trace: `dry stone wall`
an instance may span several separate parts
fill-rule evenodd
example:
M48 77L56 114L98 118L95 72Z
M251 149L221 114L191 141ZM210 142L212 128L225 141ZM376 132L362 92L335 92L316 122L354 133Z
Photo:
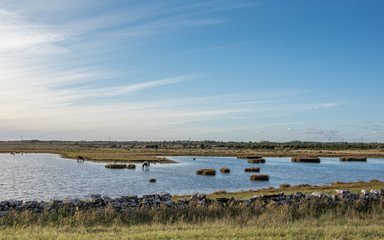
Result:
M355 194L351 193L347 190L336 190L336 194L332 195L324 194L320 192L314 192L311 194L305 194L298 192L291 194L286 194L282 193L266 195L256 195L248 199L220 198L212 199L208 198L203 194L191 196L189 199L180 199L173 202L171 193L162 192L154 194L143 195L141 198L136 195L126 195L116 198L111 198L107 196L102 197L98 194L91 195L91 199L83 200L77 199L45 201L22 201L18 200L0 201L0 217L7 215L13 211L21 212L24 211L29 211L33 213L40 213L46 211L52 212L65 211L72 212L88 210L104 211L107 208L111 208L117 212L135 211L141 209L155 210L164 207L180 209L185 209L189 207L200 206L215 206L220 208L224 208L234 204L237 205L251 206L253 202L257 202L265 204L290 205L300 204L304 202L313 203L319 202L332 204L342 201L351 203L358 201L364 204L369 204L373 202L379 202L384 203L384 189L378 190L362 190L360 194Z

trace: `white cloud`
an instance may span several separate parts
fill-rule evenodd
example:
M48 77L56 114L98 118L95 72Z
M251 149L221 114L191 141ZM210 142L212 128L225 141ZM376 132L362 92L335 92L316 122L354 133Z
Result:
M44 26L30 23L28 20L16 14L0 9L0 54L23 53L43 54L62 53L67 51L66 49L54 44L66 40L70 37L66 34L55 32Z

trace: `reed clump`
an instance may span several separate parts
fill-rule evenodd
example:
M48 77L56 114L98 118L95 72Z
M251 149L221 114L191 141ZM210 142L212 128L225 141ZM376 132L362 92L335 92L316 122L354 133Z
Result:
M258 167L252 167L250 168L246 168L245 167L244 172L260 172L260 168Z
M265 163L265 159L261 158L257 159L250 159L249 158L248 163Z
M216 170L214 169L199 169L201 170L197 170L196 173L198 175L203 175L212 176L216 175Z
M255 181L267 181L269 180L269 176L267 175L262 174L258 175L255 174L251 175L250 176L250 180Z
M127 167L126 164L108 164L104 166L107 168L114 169L122 169Z
M220 172L225 173L230 173L230 169L228 168L222 168L221 167Z
M367 158L365 157L340 157L340 161L353 161L366 162L367 160Z
M151 178L150 177L149 182L156 182L156 179L155 178Z
M320 163L320 159L316 156L295 156L297 157L292 157L291 161L293 162L310 163Z
M134 164L128 164L127 167L129 169L136 169L136 165Z

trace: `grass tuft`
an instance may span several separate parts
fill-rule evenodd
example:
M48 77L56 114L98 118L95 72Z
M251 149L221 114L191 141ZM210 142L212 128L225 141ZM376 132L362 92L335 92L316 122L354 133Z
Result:
M150 177L149 182L156 182L156 179L155 178L151 178Z

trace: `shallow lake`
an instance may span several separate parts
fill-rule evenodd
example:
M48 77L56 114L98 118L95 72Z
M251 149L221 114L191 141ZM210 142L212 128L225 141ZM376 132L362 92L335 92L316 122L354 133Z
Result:
M96 163L90 162L78 163L74 160L64 159L58 155L50 154L28 154L20 155L0 154L0 200L18 199L23 200L44 200L74 198L87 198L92 194L97 193L111 197L133 194L138 195L153 193L164 191L173 194L209 193L220 190L235 191L254 189L272 186L277 187L284 182L292 185L301 184L321 185L339 181L351 182L361 180L368 181L373 178L384 180L384 159L368 159L368 162L341 162L336 158L321 158L321 163L292 163L290 158L266 158L266 164L249 164L247 160L228 157L196 157L196 161L191 157L167 157L180 163L176 164L152 164L149 171L143 171L138 163L136 170L120 169L108 169L104 167L105 163ZM244 167L261 167L260 174L268 174L270 178L269 182L256 182L248 180L251 173L244 173ZM216 176L201 176L194 173L200 168L214 168L217 172ZM231 174L224 174L218 170L223 167L231 168ZM149 178L157 178L157 183L150 183Z

